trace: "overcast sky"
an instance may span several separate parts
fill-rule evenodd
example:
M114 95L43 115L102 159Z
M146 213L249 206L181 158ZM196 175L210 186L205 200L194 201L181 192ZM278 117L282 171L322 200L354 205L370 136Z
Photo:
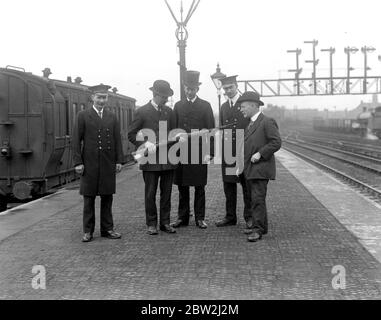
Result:
M138 106L146 103L152 96L148 89L157 78L169 81L175 92L174 101L179 99L179 86L178 49L175 34L176 26L163 0L67 0L63 1L47 0L2 0L0 26L2 43L0 54L0 66L13 65L23 67L28 71L40 75L43 68L50 67L53 73L51 78L64 80L69 74L73 79L80 75L87 86L103 83L118 87L120 93L136 98ZM219 61L223 73L229 75L238 74L239 80L252 79L273 79L293 76L284 70L295 68L295 56L285 52L290 49L302 48L301 65L305 70L301 75L308 77L311 73L311 65L303 62L312 58L312 45L302 42L318 39L317 56L320 60L316 76L328 76L328 54L319 52L321 48L336 47L334 58L334 75L345 75L346 61L344 46L373 46L378 50L368 55L369 75L381 75L381 62L376 58L381 52L379 0L314 0L268 0L264 1L246 0L202 0L187 26L189 37L187 42L186 63L188 69L201 71L199 96L211 102L214 109L217 110L216 90L210 78ZM321 108L353 109L361 99L371 101L369 96L299 97L264 98L265 103L283 105L289 108ZM363 54L359 52L352 56L353 75L363 75ZM178 18L180 14L180 0L168 0ZM184 10L186 14L192 0L184 0Z

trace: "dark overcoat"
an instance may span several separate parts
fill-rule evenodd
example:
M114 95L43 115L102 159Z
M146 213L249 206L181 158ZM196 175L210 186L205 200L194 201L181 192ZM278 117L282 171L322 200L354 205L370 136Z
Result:
M174 183L181 186L202 186L207 184L207 164L203 164L204 157L208 154L212 156L214 155L214 144L208 142L214 142L207 139L205 136L198 139L188 139L188 160L186 164L181 163L175 171L175 176ZM184 130L188 133L190 133L192 129L212 129L215 125L213 111L209 102L208 102L197 97L193 103L185 99L176 103L174 107L174 111L176 122L176 127ZM194 147L198 148L199 154L198 164L191 164L192 153L191 152ZM202 139L204 139L205 148L203 153L202 144Z
M254 179L265 179L274 180L276 175L276 170L274 153L280 149L282 143L277 124L275 120L266 116L261 113L256 120L246 131L244 141L244 175L247 180ZM258 162L254 163L251 162L251 156L258 152L262 155Z
M235 175L230 175L226 174L226 168L236 166L236 162L230 163L226 163L225 158L225 148L228 143L231 147L232 153L231 157L236 158L236 130L240 129L244 130L250 122L250 119L245 118L240 110L241 110L241 103L236 103L232 108L229 104L229 101L227 101L222 104L220 112L220 120L221 126L229 125L235 122L237 123L231 126L227 129L224 129L222 148L222 176L224 182L237 183L241 180Z
M129 141L137 147L146 142L137 140L137 135L140 130L144 131L148 129L153 131L155 135L155 140L147 139L153 143L163 142L159 138L163 138L166 140L170 131L175 129L175 120L173 110L167 106L163 106L161 111L155 109L155 108L149 101L147 104L138 108L135 112L134 119L131 124L128 136ZM166 157L166 164L161 163L159 155L159 148L156 149L156 160L154 164L149 162L139 165L139 169L146 171L156 171L173 170L177 166L170 163L168 157ZM165 123L167 128L166 132L159 133L159 122ZM167 151L170 147L170 144L166 147Z
M115 115L108 110L104 109L102 118L100 118L95 110L91 107L78 113L75 126L73 133L73 160L75 166L82 164L84 165L84 172L81 177L80 188L80 194L88 196L106 195L114 194L116 189L116 163L122 163L123 159L123 155L119 123Z

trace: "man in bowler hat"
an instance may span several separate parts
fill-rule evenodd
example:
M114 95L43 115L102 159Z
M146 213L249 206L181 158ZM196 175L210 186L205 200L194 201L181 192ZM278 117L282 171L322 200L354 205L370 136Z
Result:
M237 221L236 206L237 208L237 183L241 183L244 203L244 211L243 213L246 224L245 232L249 232L252 225L252 222L250 216L250 195L248 191L244 175L237 176L233 174L227 174L227 169L236 167L236 163L227 163L225 159L225 149L230 148L233 157L237 157L236 142L236 129L244 130L249 123L249 119L245 119L240 110L240 104L238 100L240 96L236 79L237 75L221 78L222 87L225 93L228 98L226 102L222 104L220 114L220 121L221 125L232 125L226 130L231 130L231 136L224 133L223 135L222 154L222 173L223 185L226 201L226 213L224 218L216 223L217 227L236 225Z
M266 202L267 187L269 180L275 180L276 169L274 153L280 149L282 143L277 124L275 120L264 115L259 109L263 104L258 93L254 92L246 92L237 100L241 105L241 111L245 118L250 120L249 126L245 129L244 142L244 147L243 170L251 199L251 206L250 210L251 218L253 222L247 240L253 242L260 240L263 234L268 233L268 228ZM242 166L239 160L239 166Z
M119 122L113 113L105 109L108 98L108 90L110 86L101 84L89 88L92 93L93 106L78 113L75 126L73 133L73 159L76 173L81 174L80 193L84 197L83 220L83 228L84 234L82 240L84 242L88 242L92 240L95 226L95 199L98 194L101 198L100 219L101 236L111 239L116 239L121 238L121 234L114 231L112 212L112 207L113 195L116 189L116 172L120 171L122 167L123 157Z
M203 153L202 144L202 139L207 140L205 136L200 136L198 139L188 138L188 158L186 163L180 163L175 172L175 179L174 183L178 186L179 194L178 217L177 221L171 225L176 228L182 226L186 226L189 224L190 210L190 188L192 185L195 189L194 204L194 209L196 226L202 229L208 228L205 219L205 186L207 183L208 164L213 154L213 144L205 143L207 151ZM210 103L202 99L197 96L200 84L199 79L200 73L197 71L187 71L185 75L184 88L186 99L177 102L174 107L174 111L176 122L176 127L185 130L188 134L193 129L210 129L214 128L214 118L212 109ZM194 155L198 148L198 160L192 162L192 154L194 158Z
M156 80L150 89L153 94L153 98L145 105L137 109L128 134L129 140L138 147L143 144L150 154L154 154L154 159L156 156L156 161L148 161L144 164L140 164L140 169L142 170L145 187L145 207L147 231L148 235L158 235L157 227L158 221L156 202L156 195L158 184L160 187L160 230L169 233L175 233L176 231L170 224L171 196L175 165L170 164L168 156L163 163L159 148L156 147L156 143L159 143L159 136L164 135L166 138L170 130L175 129L175 121L172 109L164 104L168 101L168 97L173 95L173 91L167 81L163 80ZM137 135L140 130L144 131L144 129L150 129L155 133L155 137L145 137L146 141L137 141ZM162 124L166 124L167 132L159 134L159 129ZM168 147L164 145L166 156L168 152Z

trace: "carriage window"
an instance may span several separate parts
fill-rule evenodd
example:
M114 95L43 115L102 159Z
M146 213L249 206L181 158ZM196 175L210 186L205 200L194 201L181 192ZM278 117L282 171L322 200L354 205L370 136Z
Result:
M82 103L80 106L80 110L85 110L86 108L85 104Z
M129 108L128 111L128 124L130 125L132 121L132 109Z
M72 120L73 126L74 126L76 119L76 115L78 112L78 107L77 103L73 103L72 106Z

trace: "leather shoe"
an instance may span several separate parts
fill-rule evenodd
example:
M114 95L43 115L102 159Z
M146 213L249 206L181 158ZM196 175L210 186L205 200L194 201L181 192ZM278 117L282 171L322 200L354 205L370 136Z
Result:
M90 233L84 233L82 240L82 242L89 242L93 240L93 235Z
M245 233L243 234L248 234L246 235L253 233L253 229L249 228L245 228L243 232Z
M113 230L108 230L110 231L102 232L101 231L101 236L104 237L108 238L109 239L119 239L121 238L121 234L116 232Z
M158 232L155 226L149 226L147 232L149 235L157 235L158 233Z
M219 227L229 226L236 225L236 221L226 220L228 219L225 219L221 220L215 223L216 226Z
M202 229L206 229L207 227L207 225L204 220L197 220L196 222L196 226Z
M252 232L254 233L249 234L247 238L248 241L251 242L255 242L261 239L262 237L262 235L261 234L257 232Z
M165 232L168 233L176 233L176 231L173 227L168 224L164 224L166 225L161 225L160 228L160 230Z
M181 219L177 219L177 221L173 223L169 224L174 228L177 228L183 226L188 226L188 222L186 222Z

